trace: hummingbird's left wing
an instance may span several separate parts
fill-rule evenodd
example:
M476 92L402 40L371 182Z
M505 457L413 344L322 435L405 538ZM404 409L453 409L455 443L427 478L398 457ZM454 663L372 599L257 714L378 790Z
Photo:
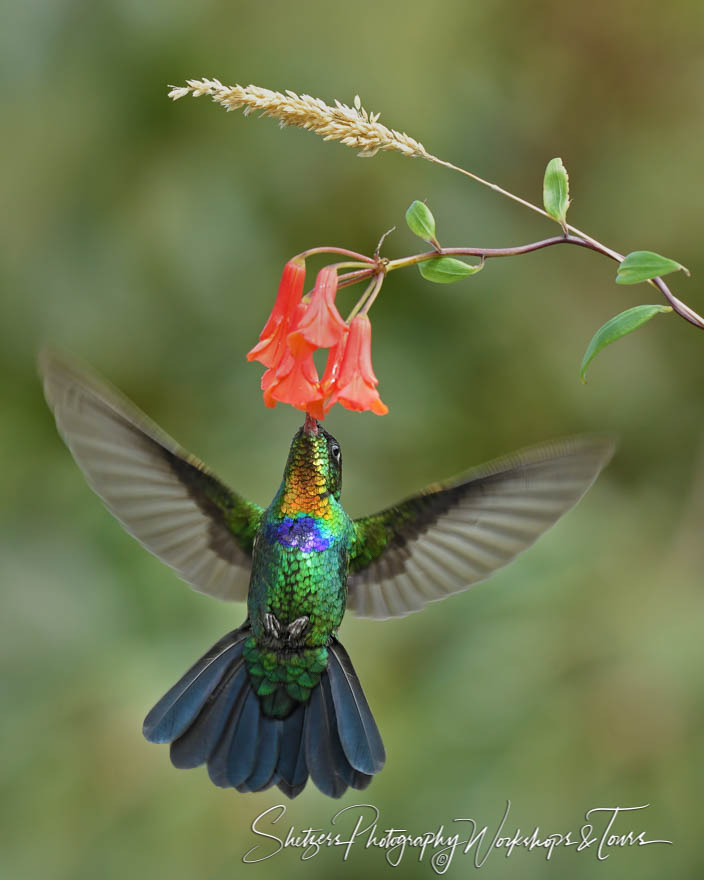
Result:
M606 438L585 436L539 446L477 468L455 483L434 487L387 510L355 521L356 539L351 553L347 606L361 616L381 619L402 616L422 609L427 602L437 601L485 579L528 547L581 498L613 454L613 443Z
M188 453L118 391L101 380L51 352L43 352L38 363L46 397L60 433L91 486L126 530L197 590L222 599L247 600L253 541L264 510L230 490L196 458Z

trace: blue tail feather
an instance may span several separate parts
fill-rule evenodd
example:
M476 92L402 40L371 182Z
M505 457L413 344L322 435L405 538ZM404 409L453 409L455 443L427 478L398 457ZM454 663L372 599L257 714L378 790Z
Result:
M285 719L280 752L277 769L279 775L278 786L287 797L294 798L304 788L308 778L308 770L305 758L305 742L304 735L305 717L307 710L307 704L299 704L291 715Z
M381 770L385 762L385 752L379 732L349 657L340 642L335 640L329 650L328 675L339 728L341 743L346 756L353 768L367 775L373 775Z
M321 691L331 728L329 740L331 754L336 774L347 787L364 788L371 782L372 776L358 771L351 765L345 753L341 740L341 724L336 712L331 689L331 678L327 675L321 678Z
M321 681L321 686L314 689L310 698L305 727L305 756L311 778L317 787L325 794L338 799L346 790L347 784L338 772L338 755L335 746L340 744L336 727L331 726L334 719L330 719Z
M277 764L279 760L282 733L284 723L281 719L268 717L260 717L259 740L257 746L257 751L252 772L244 784L247 790L253 792L263 790L273 785L278 778L277 769ZM244 787L240 786L238 790L242 791Z
M306 708L306 704L298 704L295 710L285 719L280 752L277 768L282 779L292 785L296 785L303 781L300 777L304 772L307 777L307 771L304 761L299 761ZM297 765L300 769L296 774Z
M241 655L244 637L237 629L219 641L164 695L144 719L143 734L149 741L157 743L167 743L173 741L188 728L225 675L228 670Z
M254 770L254 763L256 758L259 735L259 730L263 717L260 710L259 700L254 691L250 688L247 694L240 718L230 746L227 761L227 781L233 788L243 784Z
M234 787L244 781L251 772L257 738L259 715L257 711L256 698L247 678L241 692L236 711L231 715L219 740L207 758L208 773L212 782L220 787ZM232 765L238 756L241 763L248 760L248 766L241 770L233 782ZM248 713L246 721L243 726L244 713ZM239 744L239 756L236 751L236 744ZM243 746L248 747L243 755Z
M173 765L180 769L188 769L196 767L206 762L220 740L228 722L232 718L237 719L246 693L247 673L242 658L226 676L198 717L198 724L194 723L177 739L171 743L170 755Z

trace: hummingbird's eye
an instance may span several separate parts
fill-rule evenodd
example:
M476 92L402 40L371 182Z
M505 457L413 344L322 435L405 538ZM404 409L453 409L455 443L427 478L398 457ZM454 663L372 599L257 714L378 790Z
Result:
M339 460L340 456L340 448L338 444L333 444L330 448L331 454L335 460Z

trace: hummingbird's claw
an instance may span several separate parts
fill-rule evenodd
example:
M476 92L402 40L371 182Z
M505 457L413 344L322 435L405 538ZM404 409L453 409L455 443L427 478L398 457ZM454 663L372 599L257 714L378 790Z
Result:
M296 641L302 636L308 627L310 620L308 616L302 616L291 622L287 627L287 632L290 640Z
M280 623L274 614L270 613L265 613L263 617L263 624L265 631L268 635L280 640L282 632Z
M291 650L291 643L299 642L301 638L308 628L310 623L310 618L307 616L301 616L287 625L281 623L273 613L268 612L263 615L263 627L266 635L272 643L282 648L287 647Z

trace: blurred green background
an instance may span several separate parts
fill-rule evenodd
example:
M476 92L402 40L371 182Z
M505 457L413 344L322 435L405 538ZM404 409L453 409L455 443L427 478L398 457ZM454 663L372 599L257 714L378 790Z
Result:
M90 362L237 489L265 505L274 493L299 415L289 408L264 409L258 389L260 366L244 362L271 306L283 261L305 248L328 243L371 253L385 229L399 227L384 246L390 258L418 249L402 218L412 199L429 199L444 244L506 246L554 234L551 224L447 170L389 153L362 160L349 149L213 106L208 99L167 101L167 84L205 75L351 102L355 94L387 124L409 132L433 152L539 202L546 160L562 155L572 178L571 221L622 252L648 247L689 265L694 278L673 277L673 288L702 312L704 5L690 2L470 2L329 4L54 0L6 5L0 37L3 103L1 192L2 540L1 876L11 878L201 878L388 875L383 853L356 848L345 865L339 849L302 862L298 850L246 868L240 858L257 841L248 827L258 813L284 800L277 791L245 796L213 788L203 770L180 772L140 732L142 716L193 660L243 617L243 610L195 594L119 529L89 490L57 436L34 374L36 351L48 342ZM373 310L374 361L388 417L332 412L328 426L345 449L345 507L359 516L485 459L558 434L605 429L621 437L617 458L582 504L520 560L478 588L398 622L346 620L341 629L385 738L389 762L370 788L333 803L309 787L277 826L329 828L338 807L369 801L381 810L380 825L425 832L467 816L495 828L510 798L507 831L578 832L590 807L652 805L616 826L675 844L616 850L602 864L589 852L492 854L481 871L484 877L702 877L700 790L704 772L701 630L704 492L703 334L676 317L658 318L596 359L585 387L576 374L591 333L615 312L659 297L649 287L615 287L615 265L593 254L566 247L493 263L478 277L448 287L425 284L414 269L392 275ZM428 861L409 851L400 870L408 877L433 877ZM447 876L466 876L475 870L469 858L455 858Z

